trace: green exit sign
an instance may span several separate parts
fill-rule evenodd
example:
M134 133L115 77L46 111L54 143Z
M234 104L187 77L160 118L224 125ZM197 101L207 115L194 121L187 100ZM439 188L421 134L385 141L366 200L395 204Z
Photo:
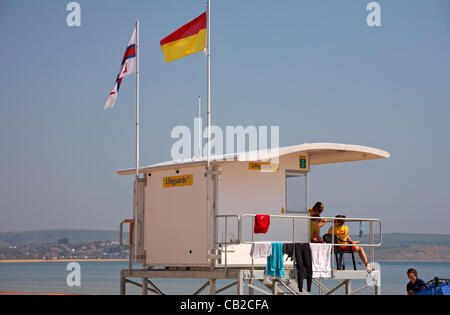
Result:
M305 167L306 169L306 159L300 159L300 168L304 169Z
M299 156L299 168L303 170L307 170L308 168L308 160L307 156Z

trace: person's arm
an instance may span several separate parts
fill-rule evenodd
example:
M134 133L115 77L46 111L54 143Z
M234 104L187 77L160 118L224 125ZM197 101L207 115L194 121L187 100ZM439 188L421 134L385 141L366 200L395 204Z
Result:
M419 285L420 286L416 289L416 293L421 291L425 289L425 282L422 281L422 280L418 283Z
M410 286L408 283L407 288L407 295L409 296L410 295L414 295L414 291Z
M323 239L321 238L323 237L321 237L319 232L316 232L314 236L317 241L317 242L324 243Z

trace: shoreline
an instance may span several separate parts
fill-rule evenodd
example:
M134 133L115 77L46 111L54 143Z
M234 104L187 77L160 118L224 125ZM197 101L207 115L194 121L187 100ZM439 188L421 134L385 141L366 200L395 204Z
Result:
M0 264L17 263L44 263L48 262L52 263L59 262L128 262L128 259L60 259L52 260L32 259L17 259L15 260L0 260Z

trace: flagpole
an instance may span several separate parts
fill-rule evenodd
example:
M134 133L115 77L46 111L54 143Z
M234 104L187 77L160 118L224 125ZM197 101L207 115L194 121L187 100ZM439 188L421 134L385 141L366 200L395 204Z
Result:
M139 128L140 116L139 97L140 93L139 88L139 61L140 57L139 50L139 20L137 20L135 24L136 36L136 168L135 191L135 203L136 211L138 211L139 201L138 193L139 191L138 187L139 173L139 165L140 149ZM133 252L133 248L134 244L132 243L132 239L130 236L129 257L129 271L131 272L132 268ZM134 225L130 225L130 230L129 232L131 236L136 225L137 224L132 224ZM133 219L137 221L137 217Z
M201 160L202 158L202 141L203 137L202 132L202 123L201 118L202 120L201 111L201 96L198 96L198 126L199 130L197 140L198 138L198 159Z
M211 51L210 34L211 25L210 22L210 0L207 0L207 139L207 200L208 222L208 252L210 255L211 245L211 238L210 228L211 222L211 204L210 200L211 190L211 168L210 170L211 162L211 142L210 144L211 136L211 99L210 64Z
M140 112L139 103L139 61L140 58L139 51L140 40L139 35L139 20L137 20L135 25L136 31L136 180L138 180L139 176L139 156L140 158L139 133Z

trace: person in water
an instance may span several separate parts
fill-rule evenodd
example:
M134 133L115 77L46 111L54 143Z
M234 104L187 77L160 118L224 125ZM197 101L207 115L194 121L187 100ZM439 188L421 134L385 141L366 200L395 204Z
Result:
M412 269L408 269L407 273L407 277L408 277L410 281L407 285L407 294L410 295L414 295L419 292L425 289L425 282L419 278L418 279L418 275L417 270L410 268Z
M321 223L320 215L315 214L311 216L315 219L311 219L310 222L310 241L313 243L324 243L324 241L321 236L320 233L320 221Z
M321 202L316 202L314 206L308 210L308 212L309 216L313 217L314 216L319 216L319 218L321 214L324 210L324 204ZM318 223L317 224L319 225L319 229L326 224L327 221L324 219L320 219Z
M348 226L344 225L346 216L344 215L337 215L334 225L334 235L338 236L342 240L338 240L338 244L356 244L360 242L353 242L349 235L349 230ZM362 262L365 266L369 272L372 268L369 266L366 254L364 250L361 246L353 246L353 251L358 253ZM351 246L341 246L342 250L350 250ZM332 226L327 233L332 234L333 228Z

